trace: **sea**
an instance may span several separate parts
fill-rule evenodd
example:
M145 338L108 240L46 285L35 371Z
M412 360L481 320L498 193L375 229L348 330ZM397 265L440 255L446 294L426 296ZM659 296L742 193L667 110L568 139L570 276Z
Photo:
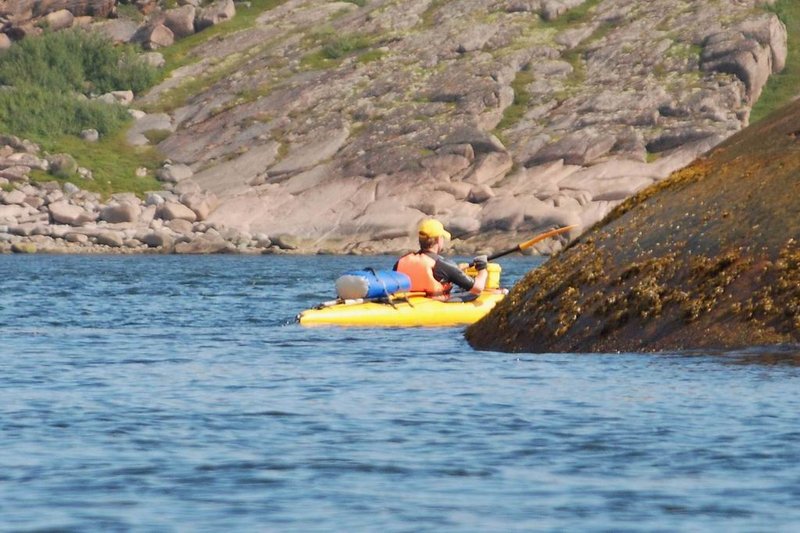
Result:
M473 350L463 339L463 328L412 329L301 328L294 320L299 311L334 297L334 281L342 272L366 267L390 268L395 258L384 256L108 256L2 255L0 267L0 531L365 531L369 532L660 531L800 531L800 348L790 346L709 353L508 354ZM531 257L500 258L504 284L509 286L543 260Z

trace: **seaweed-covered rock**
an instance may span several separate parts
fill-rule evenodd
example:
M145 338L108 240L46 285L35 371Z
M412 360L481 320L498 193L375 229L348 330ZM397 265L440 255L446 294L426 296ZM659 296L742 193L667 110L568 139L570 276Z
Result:
M796 193L800 184L800 102L795 102L766 120L739 133L687 167L623 203L600 224L539 269L530 272L492 313L466 331L469 343L480 349L537 352L599 352L731 348L757 344L800 342L800 195Z

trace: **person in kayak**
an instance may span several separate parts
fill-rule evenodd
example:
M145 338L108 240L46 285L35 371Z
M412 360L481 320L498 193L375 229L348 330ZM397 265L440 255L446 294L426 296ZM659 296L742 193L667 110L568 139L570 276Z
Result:
M473 261L478 276L473 278L460 269L455 263L448 261L439 255L445 248L450 239L450 233L445 230L441 222L435 219L425 219L418 225L419 251L409 253L399 258L392 269L408 275L411 280L411 292L423 292L432 297L448 297L454 284L465 290L478 296L485 287L488 276L487 268L488 262L486 255L476 256Z

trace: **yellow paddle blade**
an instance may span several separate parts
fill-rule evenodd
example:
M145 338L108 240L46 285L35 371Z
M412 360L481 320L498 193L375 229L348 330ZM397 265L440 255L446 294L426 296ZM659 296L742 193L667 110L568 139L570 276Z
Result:
M544 240L550 237L564 233L578 226L576 225L571 225L559 228L558 228L542 233L523 243L519 244L519 250L521 251L531 247L535 244Z

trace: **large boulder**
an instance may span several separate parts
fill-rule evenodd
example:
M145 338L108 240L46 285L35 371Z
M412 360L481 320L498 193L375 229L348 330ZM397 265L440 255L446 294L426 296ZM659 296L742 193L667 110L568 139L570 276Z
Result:
M171 250L174 245L174 239L167 231L155 230L141 235L141 242L151 248L162 248L166 250Z
M69 10L65 9L60 10L49 13L42 19L48 30L53 31L57 31L72 27L75 17Z
M217 0L207 7L202 9L198 15L195 23L197 32L209 27L231 19L235 16L236 10L233 0Z
M95 236L95 240L96 244L108 246L114 248L118 248L123 246L123 236L119 232L113 231L100 231Z
M173 32L175 38L180 39L192 35L195 31L194 27L196 12L195 6L187 4L177 8L166 10L163 24Z
M99 218L110 223L128 223L137 221L141 213L141 207L137 204L130 202L121 202L109 205L102 209L100 212Z
M232 243L228 242L218 235L202 235L190 241L179 243L175 246L175 253L182 254L208 254L231 253L237 249Z
M147 50L154 50L172 45L174 42L175 37L172 31L163 24L158 23L146 26L138 31L135 39L139 42L141 42L143 47Z
M182 164L168 164L156 171L156 177L161 181L171 183L177 183L190 178L195 174L188 165Z
M128 19L120 18L100 22L93 25L92 30L100 33L116 43L125 43L133 40L139 28L135 22Z
M16 204L22 205L26 203L27 197L25 193L20 190L15 189L15 190L0 193L0 202L7 205Z
M7 224L16 224L18 219L28 214L28 209L21 205L0 205L0 222Z
M168 201L157 207L157 217L167 221L175 219L181 219L193 222L197 220L197 215L192 209L180 203Z
M188 193L181 196L181 203L193 211L196 216L196 220L202 221L207 219L211 213L218 205L218 197L212 193L207 192L203 193L194 193Z
M50 173L57 177L66 178L73 177L77 172L78 168L78 164L74 157L69 154L65 154L55 154L47 157L47 161L49 165L49 169Z
M535 352L621 352L729 349L768 344L797 344L800 340L800 223L800 196L786 192L796 190L800 156L797 150L797 125L800 121L800 101L796 101L769 121L756 124L725 142L708 155L621 204L603 222L543 266L530 272L486 318L466 330L470 344L481 349Z
M79 226L88 222L92 222L96 220L98 215L95 213L91 213L76 205L71 204L64 200L60 200L50 204L48 208L51 217L54 222L62 224L67 224L73 226Z

